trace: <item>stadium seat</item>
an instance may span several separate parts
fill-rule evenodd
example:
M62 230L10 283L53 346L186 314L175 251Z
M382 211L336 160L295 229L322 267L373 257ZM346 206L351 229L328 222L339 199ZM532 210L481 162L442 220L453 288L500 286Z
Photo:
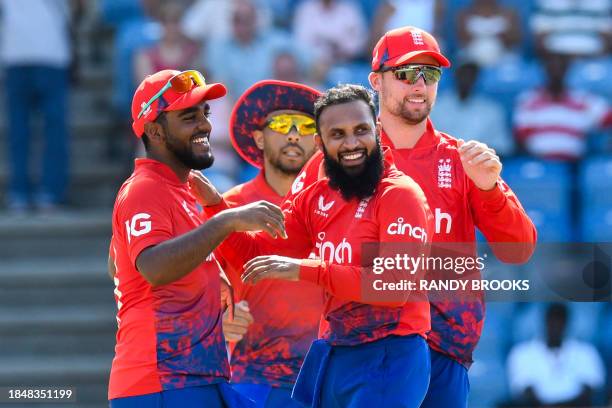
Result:
M581 240L585 242L612 242L612 207L598 207L586 205L582 208L581 223Z
M581 188L581 239L588 242L612 242L612 195L604 193L607 191L612 191L612 156L600 156L587 159L580 166L579 177Z
M495 66L483 69L478 86L479 90L497 100L504 108L509 118L514 107L516 98L521 92L538 87L544 83L545 75L541 66L535 61L514 60Z
M593 207L607 206L612 208L612 195L603 193L607 191L612 191L612 156L599 156L585 159L580 167L579 174L580 185L582 190L583 205Z
M527 158L517 158L505 162L502 176L519 198L525 209L532 219L538 230L538 239L542 242L561 242L570 241L573 236L571 220L571 175L569 165L558 162L548 162Z
M572 88L579 89L597 94L607 98L612 98L612 81L609 80L609 74L612 70L612 57L595 59L583 59L574 61L569 69L566 80L568 86Z

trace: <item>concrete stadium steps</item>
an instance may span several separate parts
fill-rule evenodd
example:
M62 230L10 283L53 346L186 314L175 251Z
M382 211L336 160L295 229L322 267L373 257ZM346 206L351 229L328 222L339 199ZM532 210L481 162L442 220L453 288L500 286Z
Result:
M106 398L108 379L116 332L115 305L113 297L113 285L107 274L106 258L100 254L88 256L74 254L58 258L45 257L8 259L0 258L0 276L3 282L0 286L0 378L0 386L18 385L22 388L29 386L69 386L77 388L77 403L71 406L88 407L107 407ZM61 228L62 222L57 219L47 221L46 228L30 220L24 224L24 235L48 234ZM72 231L64 230L64 235L56 237L56 241L66 240L66 235L94 233L98 230L97 222L77 223L80 227L72 227ZM14 227L5 221L0 230L6 234ZM107 244L107 240L98 235L97 239ZM60 405L55 403L48 406L56 407ZM94 220L89 214L86 219Z
M132 170L126 163L120 166L116 164L107 163L103 162L99 163L92 162L89 166L85 163L71 165L71 174L67 194L66 201L69 206L83 209L86 208L96 208L103 209L112 207L117 192L121 184ZM0 163L0 200L4 199L5 187L8 182L8 170L5 163ZM32 178L36 180L40 178L40 170L33 172Z
M112 360L104 356L80 356L76 357L54 356L45 357L35 356L16 356L3 358L3 363L0 367L0 385L5 386L18 386L18 388L54 386L59 387L64 386L76 389L76 403L65 405L72 407L83 407L87 405L93 407L108 407L107 396L107 387L111 364ZM58 407L58 404L38 405ZM21 408L29 405L19 404ZM37 406L33 404L29 406Z
M35 214L16 217L0 213L0 258L3 262L11 260L47 257L51 259L64 258L68 263L70 257L91 257L106 261L108 254L108 245L111 234L111 209L94 210L46 215ZM0 264L0 276L3 268Z

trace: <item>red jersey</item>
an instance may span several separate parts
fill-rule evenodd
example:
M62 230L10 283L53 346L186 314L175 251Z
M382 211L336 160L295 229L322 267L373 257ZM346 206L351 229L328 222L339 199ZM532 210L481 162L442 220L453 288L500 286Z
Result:
M430 329L429 305L425 294L417 290L411 293L412 299L383 299L384 295L376 299L365 299L363 283L367 275L366 260L361 257L368 244L412 243L411 249L415 254L424 252L425 239L433 227L431 214L422 191L414 181L400 172L393 166L390 154L385 152L386 161L384 175L372 197L362 200L344 200L339 192L329 187L327 178L319 180L296 195L285 209L285 222L288 239L273 239L263 233L249 233L233 234L217 248L220 255L230 263L240 266L253 257L264 254L277 254L300 258L308 257L313 247L318 249L318 256L322 261L305 261L300 269L300 280L312 282L325 289L327 297L324 312L328 325L323 337L335 345L354 345L373 341L392 335L425 335ZM390 226L397 225L399 218L404 225L410 224L411 228L400 233ZM221 210L224 206L218 206L212 210Z
M416 181L423 190L434 217L435 225L432 242L458 243L462 244L475 242L475 226L483 233L488 242L523 243L518 250L493 250L500 260L511 263L522 263L527 261L533 252L537 236L536 229L515 195L503 180L499 179L497 187L490 191L480 191L465 173L460 159L456 139L435 129L428 118L426 130L414 147L409 149L396 149L383 130L381 136L382 145L390 147L396 167ZM485 314L484 301L482 297L474 301L431 301L431 320L432 330L428 335L428 342L432 348L468 366L472 363L472 355L481 335ZM309 160L296 180L301 180L302 186L294 183L291 193L298 194L303 186L307 186L321 176L323 155L318 152Z
M135 267L136 259L142 250L193 230L205 221L198 213L195 200L186 183L182 183L169 167L155 160L137 158L134 172L119 190L113 212L113 236L110 249L116 266L115 283L115 296L118 308L117 318L118 326L115 351L110 377L108 399L125 397L227 381L229 377L229 367L222 330L221 319L219 267L213 255L191 272L175 282L154 287L148 283Z
M246 299L254 319L243 339L236 344L231 355L232 382L241 383L267 384L276 387L292 388L296 380L301 365L310 345L317 337L318 324L323 307L323 292L321 288L309 282L294 282L279 280L264 280L255 285L243 285L239 279L243 269L237 270L224 262L223 268L234 284L236 300ZM284 199L267 184L263 170L253 180L235 187L224 194L224 199L230 207L240 206L260 200L265 200L280 206Z

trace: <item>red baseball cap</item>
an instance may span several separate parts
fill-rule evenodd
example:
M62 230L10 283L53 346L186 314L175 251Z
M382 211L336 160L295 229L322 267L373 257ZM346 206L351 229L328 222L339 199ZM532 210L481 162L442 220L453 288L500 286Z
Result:
M406 26L400 28L394 29L387 32L380 38L373 51L372 68L373 71L378 71L384 67L395 67L407 64L411 60L418 56L425 55L429 55L436 59L442 67L450 67L450 62L440 51L439 45L434 37L427 32L419 28L412 26Z
M203 86L195 86L189 91L185 93L179 93L171 88L168 89L148 107L139 119L138 116L143 108L150 100L154 96L167 84L170 79L182 71L173 70L162 70L145 78L139 85L134 94L132 102L131 111L133 120L132 127L137 137L143 137L145 123L154 121L162 111L172 111L184 109L196 105L205 100L210 100L219 98L227 94L227 90L223 84L218 83L206 84Z

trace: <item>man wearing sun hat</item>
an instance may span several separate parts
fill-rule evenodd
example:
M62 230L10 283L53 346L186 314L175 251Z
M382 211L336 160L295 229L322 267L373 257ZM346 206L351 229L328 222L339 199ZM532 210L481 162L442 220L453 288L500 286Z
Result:
M254 286L236 284L234 288L236 299L241 301L236 305L234 320L229 322L226 312L223 324L226 339L234 342L231 357L232 381L234 388L266 407L291 407L297 404L291 397L291 392L303 360L312 341L316 339L319 321L323 305L323 291L316 285L306 282L297 282L266 280ZM230 120L230 136L233 146L243 159L261 170L253 180L235 187L224 194L224 199L231 208L263 199L279 206L302 167L315 151L314 101L320 96L320 92L303 84L274 80L263 80L251 86L236 102ZM224 271L233 278L231 282L240 282L241 270L237 271L224 264Z
M221 324L221 271L211 251L231 233L237 231L264 230L274 236L284 233L282 214L274 205L262 202L223 212L207 220L199 212L189 184L191 169L200 170L211 166L214 160L209 143L211 129L209 100L225 96L226 90L222 84L206 84L200 72L163 70L145 78L135 92L132 104L133 131L145 144L146 158L136 159L134 171L118 192L113 213L113 234L110 251L118 312L117 342L109 383L110 407L206 407L240 406L243 398L228 386L229 368ZM233 307L231 296L226 296L225 301Z

